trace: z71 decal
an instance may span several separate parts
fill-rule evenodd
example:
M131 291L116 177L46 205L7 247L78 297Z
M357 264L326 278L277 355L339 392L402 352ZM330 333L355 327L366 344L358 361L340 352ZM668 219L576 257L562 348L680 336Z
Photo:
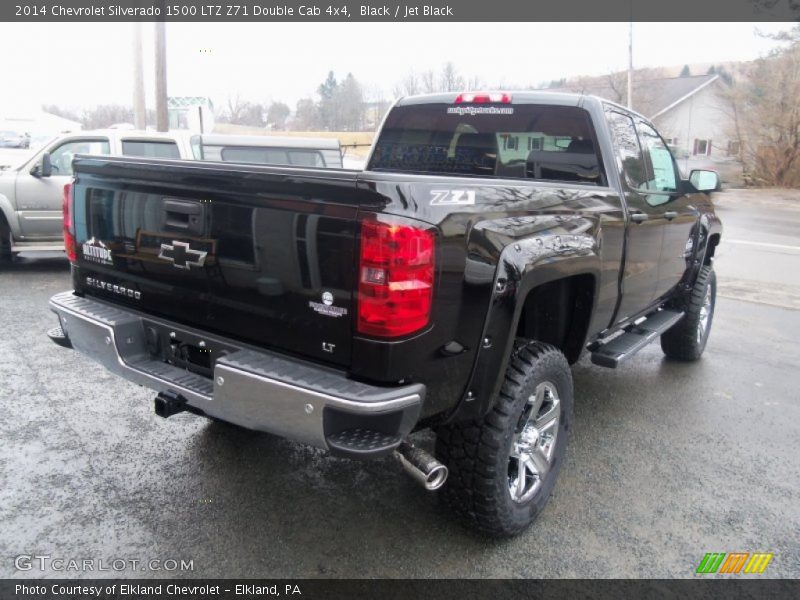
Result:
M430 204L432 206L470 205L475 205L475 190L432 190L431 193L432 198Z

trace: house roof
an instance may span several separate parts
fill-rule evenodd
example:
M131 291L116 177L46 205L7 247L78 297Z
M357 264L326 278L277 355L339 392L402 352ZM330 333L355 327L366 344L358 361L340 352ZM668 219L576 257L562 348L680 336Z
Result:
M653 118L658 116L666 112L681 103L718 79L719 75L710 75L683 77L653 80L652 82L647 82L652 84L659 100L659 106L651 116Z
M654 118L670 110L718 79L718 74L707 75L639 80L634 79L634 101L637 97L647 97L646 113L649 118ZM598 77L557 88L552 88L548 91L562 92L577 91L613 100L619 96L619 92L614 90L607 78Z

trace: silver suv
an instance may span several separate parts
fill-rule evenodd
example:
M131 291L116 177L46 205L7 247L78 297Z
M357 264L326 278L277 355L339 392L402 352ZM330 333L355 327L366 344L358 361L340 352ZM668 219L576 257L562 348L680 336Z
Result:
M0 261L9 260L18 252L36 250L63 250L62 216L63 186L72 180L72 159L77 154L107 155L267 164L276 164L330 168L342 168L341 150L338 140L295 137L209 135L190 136L189 132L160 133L144 131L110 129L97 131L84 131L63 135L50 141L23 163L0 172Z

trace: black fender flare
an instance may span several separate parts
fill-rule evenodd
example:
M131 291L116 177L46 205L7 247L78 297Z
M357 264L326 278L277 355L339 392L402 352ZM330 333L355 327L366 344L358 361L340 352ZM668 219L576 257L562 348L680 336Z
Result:
M715 213L711 212L706 212L701 215L692 238L694 242L695 246L692 253L687 259L687 269L681 283L685 290L691 289L701 269L704 265L709 264L709 259L708 254L710 246L710 241L713 236L721 236L722 230L722 223Z
M481 341L469 382L462 397L445 421L450 422L479 418L489 411L499 390L511 354L520 317L528 294L535 288L543 284L577 275L592 275L596 283L600 278L601 262L598 252L598 240L590 234L542 234L516 241L504 248L499 258L493 286L493 291L482 332ZM593 304L597 303L598 285L594 285Z

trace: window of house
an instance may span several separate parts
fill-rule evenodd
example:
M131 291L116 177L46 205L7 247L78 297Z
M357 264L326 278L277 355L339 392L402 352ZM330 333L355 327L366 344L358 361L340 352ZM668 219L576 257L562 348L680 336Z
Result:
M711 140L705 139L695 139L694 144L693 155L710 155L711 153L712 144Z
M530 136L532 137L528 137L527 148L529 151L536 150L542 150L542 142L543 138L539 137L534 137Z
M511 135L503 135L503 150L518 150L519 146L519 137Z
M740 153L740 143L736 141L729 141L728 144L727 154L730 156L738 156Z

